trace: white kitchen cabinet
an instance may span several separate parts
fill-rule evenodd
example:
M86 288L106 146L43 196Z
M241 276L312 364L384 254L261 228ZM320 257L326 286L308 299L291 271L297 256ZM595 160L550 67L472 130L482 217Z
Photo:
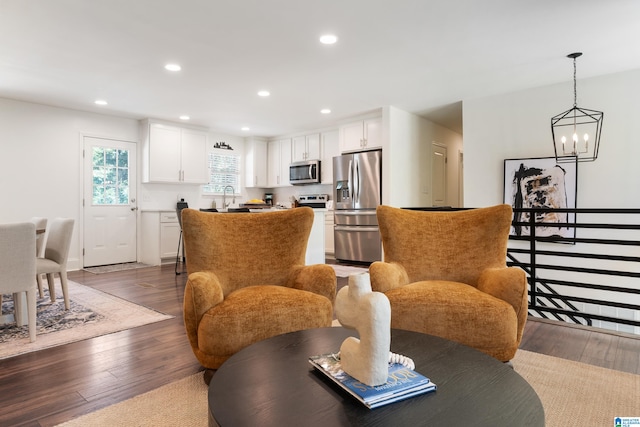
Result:
M207 132L195 130L146 121L142 125L142 164L143 168L142 179L143 183L173 183L204 184L209 181L207 166Z
M153 210L151 211L142 211L139 256L140 261L146 264L153 265L158 265L164 262L175 262L180 234L180 229L176 211L161 211Z
M334 235L334 219L333 212L334 211L330 210L325 213L325 230L324 228L325 236L325 256L333 258L335 254Z
M301 161L321 159L321 154L320 133L309 134L309 135L294 137L292 143L292 161L295 162Z
M206 133L182 128L181 151L182 183L194 184L207 184L210 180L207 161L207 141L208 137Z
M321 170L321 184L333 184L333 157L340 155L339 136L339 130L332 131L321 133L322 147Z
M350 152L377 149L382 147L382 118L371 118L345 125L340 127L340 146L341 152Z
M264 188L268 187L267 170L267 159L268 155L267 151L267 142L264 140L256 138L245 139L246 161L245 187L250 188L256 187L260 188Z
M171 260L175 260L177 253L178 244L180 237L180 228L176 212L160 212L160 258L165 259L170 258Z
M291 139L283 139L268 142L268 163L267 167L268 173L268 187L276 187L289 186L289 166L291 162Z

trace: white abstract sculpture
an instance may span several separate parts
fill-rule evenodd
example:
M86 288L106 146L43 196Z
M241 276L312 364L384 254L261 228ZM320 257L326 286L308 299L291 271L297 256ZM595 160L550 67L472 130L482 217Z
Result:
M368 272L349 276L348 286L341 289L338 293L336 298L335 309L338 320L345 328L354 329L358 331L360 338L350 337L343 342L340 349L340 357L342 369L348 374L362 383L372 386L380 385L386 383L388 378L388 368L390 349L390 322L391 312L389 300L383 293L372 291Z

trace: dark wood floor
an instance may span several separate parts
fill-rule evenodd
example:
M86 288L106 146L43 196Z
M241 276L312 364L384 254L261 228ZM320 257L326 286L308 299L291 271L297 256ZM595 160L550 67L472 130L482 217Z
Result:
M172 265L97 275L82 271L69 273L69 279L177 317L172 319L116 333L0 361L0 426L51 426L151 390L201 370L187 343L182 320L182 301L186 274L176 276ZM521 348L528 350L618 370L640 374L640 338L608 333L592 329L565 326L531 319L527 324ZM340 279L340 285L346 284L346 279Z

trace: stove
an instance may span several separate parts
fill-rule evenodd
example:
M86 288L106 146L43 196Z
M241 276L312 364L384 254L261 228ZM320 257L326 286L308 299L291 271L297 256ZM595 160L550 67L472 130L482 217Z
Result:
M298 202L299 206L305 206L313 208L326 208L327 202L330 197L326 194L314 194L310 195L303 195L299 196L299 200Z

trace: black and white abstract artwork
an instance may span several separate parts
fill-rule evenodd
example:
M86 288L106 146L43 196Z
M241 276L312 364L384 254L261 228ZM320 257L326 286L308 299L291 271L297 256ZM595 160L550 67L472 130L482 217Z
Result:
M575 213L561 212L556 212L552 209L576 208L577 172L577 162L557 164L554 156L547 158L515 159L508 159L504 161L504 203L510 204L514 209L542 209L535 213L535 222L549 224L536 227L536 236L545 237L554 236L568 238L575 237L575 228L568 225L575 223ZM511 228L511 235L522 236L531 236L530 226L516 225ZM530 213L514 211L514 222L530 222ZM564 224L559 226L552 224Z

